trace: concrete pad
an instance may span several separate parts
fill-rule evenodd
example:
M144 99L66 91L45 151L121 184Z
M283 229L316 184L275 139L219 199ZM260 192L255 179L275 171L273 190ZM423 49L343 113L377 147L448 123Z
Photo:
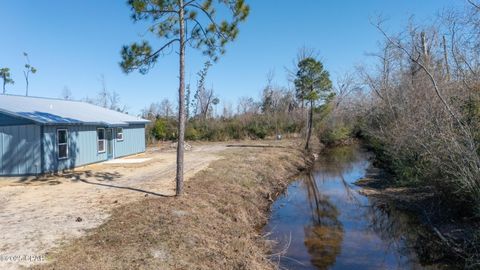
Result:
M140 164L151 160L153 158L131 158L129 159L116 159L104 162L101 164Z

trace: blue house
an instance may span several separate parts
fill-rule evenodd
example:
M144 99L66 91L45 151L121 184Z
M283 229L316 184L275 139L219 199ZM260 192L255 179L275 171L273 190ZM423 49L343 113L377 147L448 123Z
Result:
M83 102L44 98L7 95L0 95L0 176L33 175L62 171L80 166L144 152L145 148L145 125L150 121Z

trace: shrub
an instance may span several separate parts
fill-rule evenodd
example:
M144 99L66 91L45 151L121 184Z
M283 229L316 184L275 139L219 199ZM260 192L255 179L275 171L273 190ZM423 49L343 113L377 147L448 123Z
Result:
M247 129L249 137L253 139L264 139L267 135L267 130L265 126L256 124L257 123L252 123L248 125Z
M231 140L240 140L248 138L255 139L264 139L268 136L274 136L278 132L283 134L300 132L306 123L300 117L292 116L275 116L260 114L249 114L236 116L229 118L204 119L196 118L189 119L186 126L185 135L185 139L190 140L220 141ZM151 143L157 140L176 140L177 120L173 118L157 118L151 122L147 127L147 142Z
M177 136L176 131L176 124L174 120L162 118L159 118L154 121L153 127L151 129L151 135L157 140L172 140L176 139Z
M348 139L352 136L352 129L348 127L341 125L338 126L328 127L323 130L324 131L320 133L320 141L325 144L327 145L331 145L338 144Z
M199 131L194 127L190 125L187 125L185 133L185 139L188 140L198 140L202 137L199 136L201 135Z

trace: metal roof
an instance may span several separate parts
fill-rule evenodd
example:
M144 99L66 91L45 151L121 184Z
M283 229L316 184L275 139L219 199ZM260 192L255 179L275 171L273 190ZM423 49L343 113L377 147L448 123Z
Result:
M31 97L12 95L0 95L0 113L31 120L37 123L47 125L60 125L73 124L94 125L117 126L125 126L131 124L144 124L150 122L144 119L98 106L84 102L49 98Z

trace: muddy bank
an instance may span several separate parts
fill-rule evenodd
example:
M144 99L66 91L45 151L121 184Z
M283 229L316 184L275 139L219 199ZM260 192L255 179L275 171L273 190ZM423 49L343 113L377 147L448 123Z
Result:
M465 217L462 213L463 209L461 205L451 205L436 192L432 186L401 186L393 180L394 176L385 173L382 169L371 167L366 177L354 183L362 188L360 192L364 195L375 199L379 206L390 212L399 211L409 216L416 224L415 240L413 247L421 256L424 264L438 263L444 265L446 269L478 269L480 262L478 251L480 247L479 234L480 223L478 219Z
M259 229L266 223L273 198L282 192L294 175L305 168L310 161L302 150L302 145L297 141L286 140L276 144L283 147L268 148L264 147L243 147L224 152L221 160L214 161L208 168L198 173L185 184L186 195L179 198L148 196L143 200L121 206L113 211L110 219L98 228L92 230L85 236L59 248L48 255L49 264L39 265L33 269L231 269L271 269L275 267L267 256L268 247Z

